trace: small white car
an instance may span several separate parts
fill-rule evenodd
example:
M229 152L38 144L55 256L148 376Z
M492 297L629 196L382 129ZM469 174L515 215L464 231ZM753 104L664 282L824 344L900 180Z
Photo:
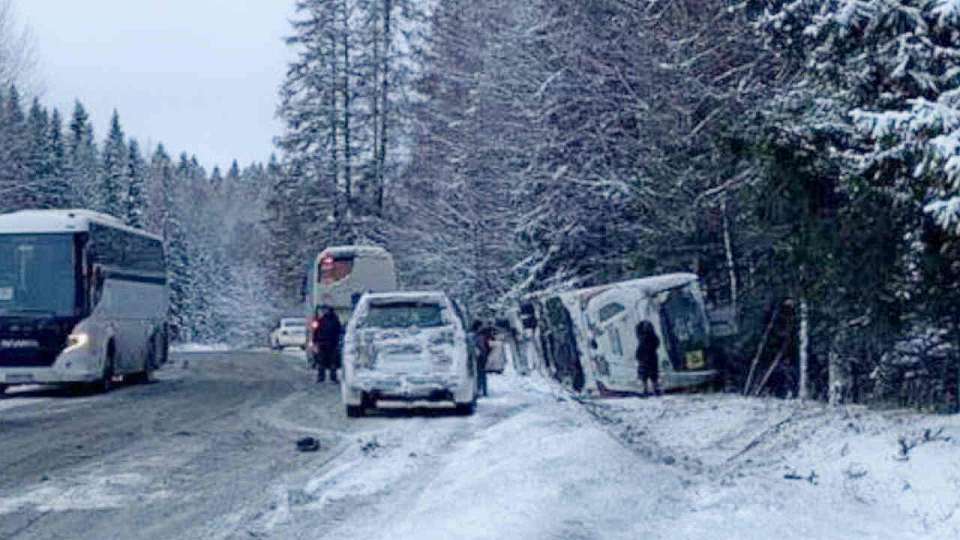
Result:
M270 335L270 347L274 350L281 350L287 347L298 347L302 349L306 349L307 341L307 335L305 322L303 318L285 318L280 321L279 326Z
M462 317L454 303L443 292L394 292L365 294L360 300L347 326L344 340L342 393L347 415L351 417L363 416L367 408L450 408L461 414L469 415L475 411L477 398L477 368L468 351L467 337Z

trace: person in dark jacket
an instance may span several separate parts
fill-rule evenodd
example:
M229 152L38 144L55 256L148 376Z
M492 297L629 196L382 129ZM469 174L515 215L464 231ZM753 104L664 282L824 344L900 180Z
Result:
M661 392L659 386L659 367L658 352L660 341L653 325L650 321L645 320L637 323L636 330L638 344L636 354L638 369L638 377L643 385L643 390L645 394L649 393L648 388L648 381L652 383L653 392L659 396Z
M487 375L486 373L487 363L491 349L490 340L490 332L484 327L480 321L475 321L471 328L473 344L476 353L477 369L478 393L485 397L488 395L487 386Z
M316 365L318 369L317 382L325 382L326 372L329 369L332 382L337 383L337 371L340 366L340 338L342 330L341 322L332 307L326 306L323 315L317 319L312 335L312 343L317 359Z

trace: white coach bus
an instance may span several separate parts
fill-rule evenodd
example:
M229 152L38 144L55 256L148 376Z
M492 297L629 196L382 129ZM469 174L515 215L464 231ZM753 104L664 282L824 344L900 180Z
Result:
M325 248L316 258L309 271L306 295L307 320L311 320L320 306L332 306L345 327L355 306L363 294L369 292L378 293L398 290L397 279L393 257L386 249L374 246L342 246Z
M13 385L28 384L89 385L100 391L108 391L114 382L121 377L147 383L152 372L166 362L168 347L168 292L163 244L160 238L126 226L116 218L84 210L30 210L0 215L0 394Z

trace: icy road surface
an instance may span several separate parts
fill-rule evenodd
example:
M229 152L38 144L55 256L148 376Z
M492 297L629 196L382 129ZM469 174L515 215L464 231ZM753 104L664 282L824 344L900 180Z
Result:
M34 387L0 400L0 539L107 538L457 539L818 538L925 538L913 522L881 506L825 499L814 486L788 481L716 480L657 455L644 454L618 438L608 423L548 383L535 378L491 377L492 396L482 401L475 417L395 414L346 420L335 385L314 385L300 358L277 353L178 353L153 385L124 387L107 396L72 397ZM295 440L308 434L323 441L320 453L296 453ZM633 400L631 407L645 407L643 400Z

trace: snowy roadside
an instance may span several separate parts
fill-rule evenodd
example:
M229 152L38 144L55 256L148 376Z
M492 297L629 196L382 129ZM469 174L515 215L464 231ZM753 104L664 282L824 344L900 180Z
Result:
M35 394L44 391L47 387L30 385L32 386L11 387L0 399L0 411L11 409L25 405L41 403L49 400L51 398L45 397L36 397Z
M960 417L930 416L901 411L880 412L858 407L835 409L819 404L743 398L731 395L680 395L649 399L583 400L584 405L614 437L643 457L675 467L698 479L703 494L716 502L738 508L763 505L765 495L775 507L792 508L799 514L850 511L848 530L870 530L869 520L884 524L877 533L881 537L894 537L896 531L932 538L960 537Z
M260 521L257 533L270 538L388 538L392 539L615 538L666 537L663 521L638 519L638 515L664 516L672 513L680 498L644 495L645 489L682 496L682 481L676 474L659 472L660 465L645 463L606 434L587 413L552 386L540 380L491 376L491 397L481 400L476 416L394 415L360 419L350 423L357 430L349 435L336 461L292 478L277 492L275 508Z
M944 418L926 419L853 410L845 414L811 405L738 399L728 396L672 396L661 399L575 400L557 386L538 377L491 377L492 397L482 400L476 416L468 418L403 415L361 419L350 423L355 430L344 439L336 461L289 476L275 494L273 508L253 527L261 536L275 538L501 539L612 538L746 539L954 538L958 523L952 511L957 505L957 422L937 431ZM898 433L920 439L930 427L929 440L909 449L905 462L899 456Z
M231 347L225 344L209 344L187 343L178 343L170 347L170 351L173 353L204 353L225 352L232 351Z

